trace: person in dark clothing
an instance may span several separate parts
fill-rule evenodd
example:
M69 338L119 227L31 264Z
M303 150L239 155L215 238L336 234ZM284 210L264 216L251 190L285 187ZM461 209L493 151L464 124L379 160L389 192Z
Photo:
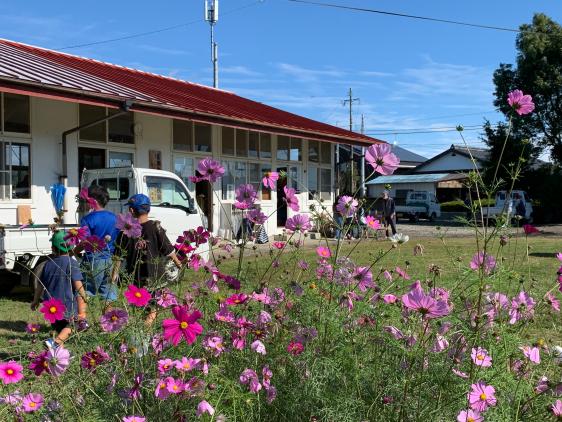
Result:
M338 202L342 195L337 195L335 199L335 201L333 205L333 216L335 228L334 238L336 239L340 239L344 221L342 216L337 209Z
M392 235L396 234L396 228L395 221L396 217L394 200L390 196L388 190L384 190L382 197L383 198L382 202L383 206L382 211L384 222L386 230L386 236L389 236L388 226L391 226Z

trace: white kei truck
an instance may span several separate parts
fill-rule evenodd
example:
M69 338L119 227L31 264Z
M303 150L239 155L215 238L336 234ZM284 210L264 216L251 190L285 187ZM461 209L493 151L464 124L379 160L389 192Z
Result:
M81 187L87 187L93 184L103 186L109 191L110 200L105 208L117 214L128 210L123 208L129 197L137 193L142 193L150 197L152 205L149 218L159 220L167 231L168 238L174 244L177 238L183 231L204 226L202 213L194 199L194 193L190 192L182 180L175 174L167 171L129 167L83 170ZM35 282L51 251L50 238L52 234L49 225L34 225L24 228L17 225L0 225L0 294L7 294L18 284L34 288ZM168 280L178 279L179 273L174 265L170 262L167 276ZM204 259L208 259L208 245L203 246L197 251ZM76 227L76 225L65 225L64 228Z
M427 219L432 221L441 216L441 208L434 194L426 191L411 191L407 193L406 205L396 205L395 207L396 217L403 217L407 218L412 222L418 222L420 218Z
M532 223L533 219L533 207L532 202L527 193L527 192L520 190L512 190L507 200L508 192L504 190L496 192L495 202L495 206L482 206L482 216L480 216L480 212L477 213L477 220L484 219L490 224L494 225L496 221L501 218L504 218L506 222L511 222L517 214L522 218L524 223Z

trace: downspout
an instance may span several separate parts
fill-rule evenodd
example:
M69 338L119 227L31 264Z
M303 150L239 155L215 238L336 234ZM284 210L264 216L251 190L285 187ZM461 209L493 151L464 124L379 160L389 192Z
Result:
M84 129L103 123L127 113L133 104L131 100L128 100L120 104L120 112L110 115L104 117L96 120L67 130L62 133L62 173L60 176L60 182L68 189L68 175L67 152L67 139L69 135ZM68 208L68 196L64 196L63 208L66 212ZM63 223L66 223L66 214L63 214Z

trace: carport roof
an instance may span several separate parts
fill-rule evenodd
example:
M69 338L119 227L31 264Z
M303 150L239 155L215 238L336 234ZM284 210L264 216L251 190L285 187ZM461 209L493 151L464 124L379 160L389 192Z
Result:
M435 173L433 174L422 174L402 175L398 175L380 176L365 183L368 185L392 184L411 183L435 183L446 180L464 179L467 176L464 174L445 174L441 173L437 174Z

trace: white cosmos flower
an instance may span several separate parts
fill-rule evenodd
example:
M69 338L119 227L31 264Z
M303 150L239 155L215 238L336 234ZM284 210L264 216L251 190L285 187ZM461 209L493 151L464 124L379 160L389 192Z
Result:
M405 243L409 241L409 236L401 233L396 233L398 234L393 235L390 237L390 241L394 243L401 244Z

